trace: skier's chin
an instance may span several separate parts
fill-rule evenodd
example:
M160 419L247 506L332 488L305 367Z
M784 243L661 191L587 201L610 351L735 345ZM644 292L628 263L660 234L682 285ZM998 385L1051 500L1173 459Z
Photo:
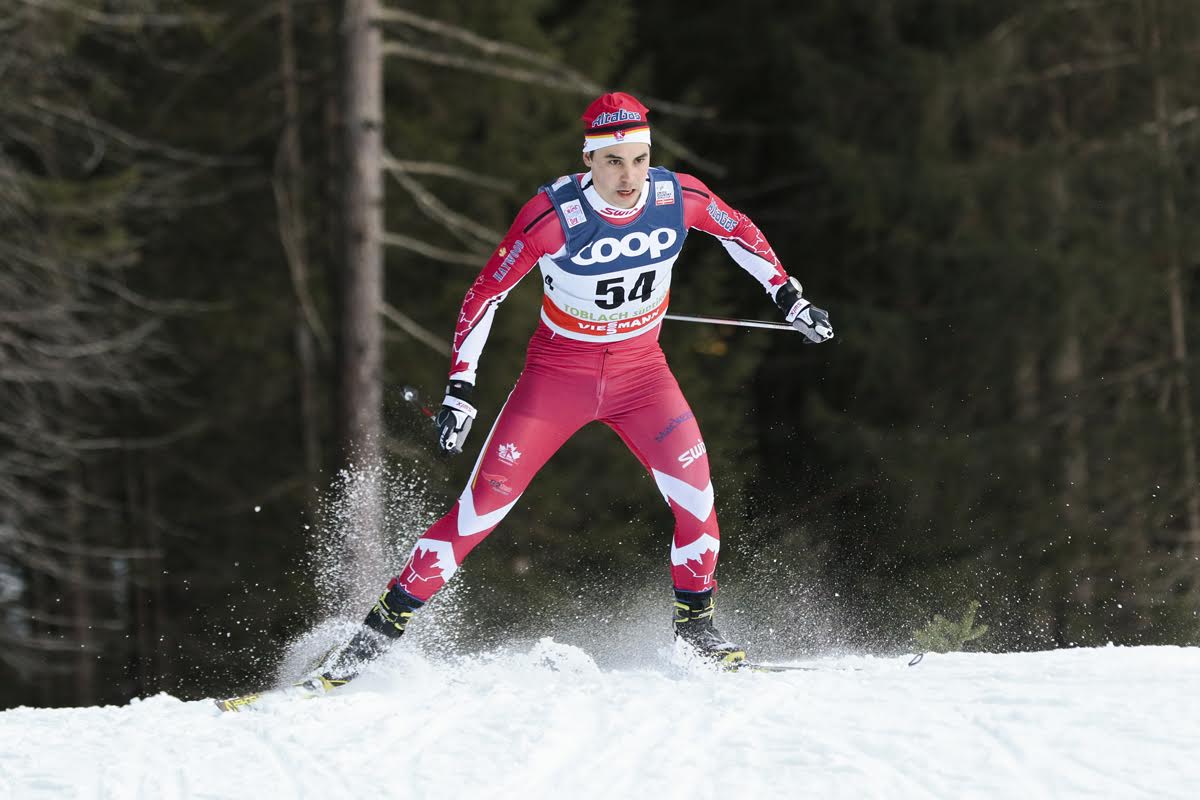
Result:
M639 196L638 190L636 188L625 190L614 190L611 200L609 201L613 206L626 209L631 208L636 204Z

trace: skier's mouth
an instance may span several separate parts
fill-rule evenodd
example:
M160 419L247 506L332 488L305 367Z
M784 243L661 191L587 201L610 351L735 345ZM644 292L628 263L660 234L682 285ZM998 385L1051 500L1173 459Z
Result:
M618 195L624 198L630 198L634 196L637 190L632 188L630 189L618 189L617 191Z

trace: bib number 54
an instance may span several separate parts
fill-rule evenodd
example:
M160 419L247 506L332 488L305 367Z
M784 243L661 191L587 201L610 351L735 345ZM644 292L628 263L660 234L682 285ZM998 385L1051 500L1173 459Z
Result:
M646 301L651 296L655 272L651 270L638 274L627 296L624 284L624 276L619 276L597 281L595 302L598 307L609 310L617 308L627 301Z

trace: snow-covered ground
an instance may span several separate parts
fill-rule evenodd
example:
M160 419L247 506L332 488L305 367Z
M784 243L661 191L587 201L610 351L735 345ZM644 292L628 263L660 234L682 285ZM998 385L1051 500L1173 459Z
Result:
M818 670L779 674L715 674L674 668L603 670L581 649L544 640L520 651L448 663L401 652L341 691L324 699L283 701L251 713L220 713L210 701L185 702L164 694L117 707L54 710L21 708L0 713L0 798L408 798L681 798L1007 798L1200 798L1200 648L1113 648L1002 655L972 654L931 655L911 669L904 659L844 657L815 661Z

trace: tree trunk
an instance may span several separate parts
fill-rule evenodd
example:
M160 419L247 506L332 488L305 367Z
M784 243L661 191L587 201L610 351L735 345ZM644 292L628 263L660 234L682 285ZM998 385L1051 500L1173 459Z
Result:
M1057 394L1064 399L1061 474L1064 529L1058 533L1058 557L1052 561L1058 576L1051 583L1057 587L1054 600L1055 639L1058 646L1065 646L1075 638L1072 633L1072 610L1087 612L1091 603L1091 584L1087 577L1091 567L1088 551L1084 546L1090 522L1088 513L1089 483L1088 453L1085 435L1086 415L1080 405L1079 390L1084 377L1082 342L1078 309L1079 302L1073 293L1063 298L1064 329L1061 333L1054 371ZM1071 202L1067 176L1064 167L1054 167L1049 177L1053 251L1063 257L1065 264L1072 244L1067 238L1066 221L1070 218ZM1056 128L1066 131L1065 114L1060 97L1055 116Z
M164 543L159 521L159 510L157 500L157 480L153 454L148 453L143 461L144 506L143 511L146 545L155 556L145 562L146 576L153 613L151 617L152 634L150 638L153 655L151 675L155 690L166 684L172 668L171 649L171 636L172 628L167 600L167 581L164 575L167 563Z
M1181 254L1177 205L1174 180L1178 169L1169 132L1170 108L1168 79L1163 75L1162 52L1162 36L1158 1L1148 0L1146 5L1151 53L1153 91L1157 146L1161 171L1159 181L1163 227L1163 243L1167 268L1165 281L1168 299L1171 351L1174 368L1184 488L1186 530L1181 539L1179 551L1193 559L1200 556L1200 471L1198 467L1191 393L1187 369L1188 352L1186 334L1186 293ZM1193 590L1200 588L1200 584L1192 578L1191 583Z
M96 651L92 633L93 614L83 531L84 517L80 498L85 494L80 471L77 467L70 472L69 485L66 490L66 525L67 537L71 550L69 558L70 568L70 580L65 589L70 593L74 643L77 647L74 675L75 683L72 702L79 705L92 705L95 699L95 663Z
M137 693L144 696L149 693L150 683L149 674L154 644L148 619L150 599L146 590L146 574L151 567L144 559L132 560L126 575L122 594L132 611L129 615L123 610L118 616L121 627L127 631L132 627L134 633L132 657L126 660L133 662ZM149 548L144 525L145 506L144 461L149 455L127 447L122 454L125 489L125 523L128 533L127 545L134 551L144 550Z
M1035 344L1028 342L1022 342L1018 353L1014 379L1016 414L1017 421L1023 426L1019 434L1024 445L1021 450L1031 466L1036 465L1040 459L1041 451L1041 439L1035 432L1035 426L1040 426L1039 417L1041 416L1040 387L1038 368L1039 353Z
M382 357L383 335L381 313L383 306L382 238L383 226L382 119L383 115L381 33L372 22L377 10L377 0L346 0L342 28L345 169L344 202L345 255L342 298L339 418L344 461L355 466L360 482L356 484L354 518L351 522L349 575L362 575L367 569L371 551L382 538L381 499L377 481L383 445L382 404Z
M304 187L305 165L301 139L301 109L294 39L295 29L292 0L278 0L280 19L280 64L284 105L284 128L278 161L277 202L281 240L288 263L297 304L297 320L295 326L295 340L298 371L301 435L310 509L315 511L319 497L317 483L321 465L320 436L317 409L318 362L315 344L318 340L327 354L327 336L309 288L308 228L305 217Z
M29 569L28 573L29 589L29 607L32 611L29 629L31 643L53 634L51 626L42 621L49 614L55 611L52 605L52 592L49 587L50 579L37 569ZM56 682L53 670L46 668L37 670L33 679L36 685L39 705L49 706L54 704ZM34 657L49 658L49 654L39 654L31 644L30 651Z

